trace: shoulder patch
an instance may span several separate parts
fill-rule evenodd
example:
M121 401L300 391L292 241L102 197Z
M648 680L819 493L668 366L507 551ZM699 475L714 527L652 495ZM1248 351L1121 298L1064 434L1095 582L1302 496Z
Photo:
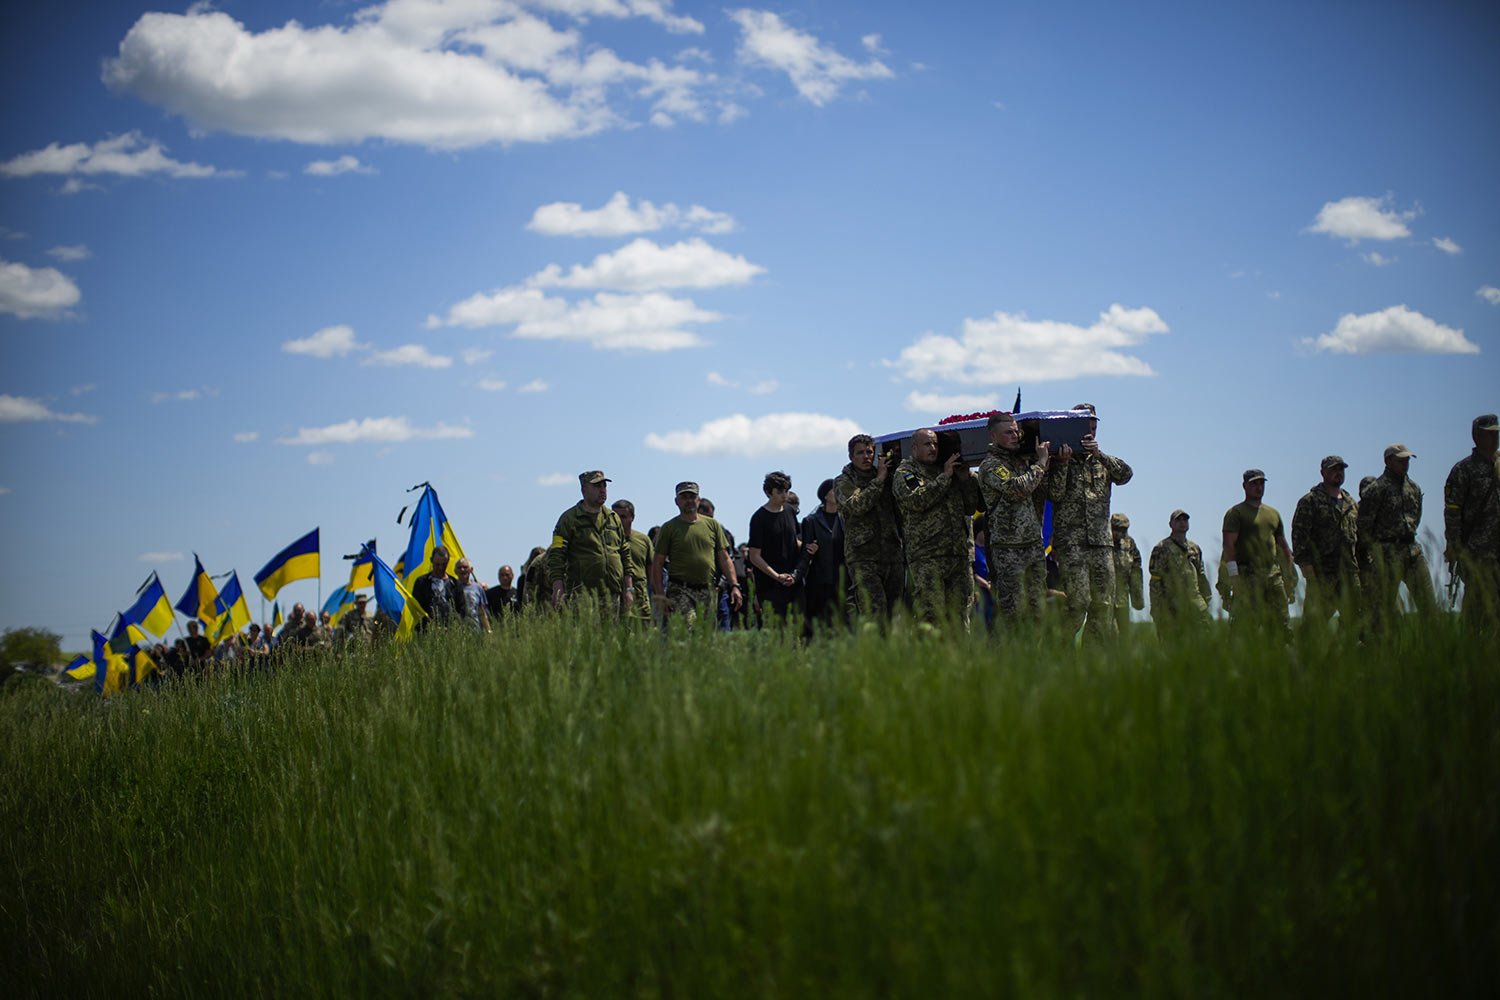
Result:
M1009 467L1003 464L999 464L995 470L995 474L998 479L1003 482L1007 481L1012 477L1012 473Z
M921 479L916 473L908 471L909 472L904 473L904 481L908 487L915 487L920 485Z

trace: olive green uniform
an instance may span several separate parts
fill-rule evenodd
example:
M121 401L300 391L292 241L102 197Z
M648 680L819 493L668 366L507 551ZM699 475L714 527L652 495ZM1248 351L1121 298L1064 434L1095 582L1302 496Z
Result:
M1445 541L1450 558L1456 559L1465 588L1462 617L1471 627L1494 629L1500 620L1500 457L1487 459L1476 450L1454 465L1445 483L1444 496Z
M628 541L630 558L627 570L633 581L634 599L628 613L629 618L650 621L652 616L648 580L651 565L654 559L655 549L648 535L632 529Z
M661 525L656 542L655 557L662 557L670 564L666 594L669 612L691 621L696 619L701 609L711 622L716 619L717 594L714 584L719 552L728 550L728 539L721 525L713 518L700 514L695 521L684 520L680 515Z
M1048 477L1048 498L1053 502L1053 528L1052 547L1062 574L1066 595L1066 626L1069 634L1074 634L1087 623L1087 636L1096 643L1112 641L1118 631L1113 609L1115 588L1110 513L1112 486L1127 484L1133 476L1133 469L1121 459L1101 453L1076 452L1069 462L1053 462Z
M977 478L986 513L988 540L987 556L994 599L1005 623L1014 624L1019 620L1023 600L1026 608L1026 619L1040 619L1046 590L1046 566L1042 535L1041 509L1043 502L1038 491L1046 479L1046 468L1036 462L1033 456L991 443L989 453L980 465Z
M844 528L845 561L857 605L862 613L887 619L902 598L904 572L902 546L890 476L880 481L874 469L862 473L849 462L835 481L835 490Z
M1358 610L1360 585L1358 559L1357 503L1347 491L1340 489L1337 496L1329 496L1319 483L1299 500L1293 518L1291 536L1294 562L1300 566L1312 568L1313 572L1306 576L1307 592L1303 614L1308 622L1324 622L1339 610L1341 619L1350 619Z
M1230 613L1231 626L1237 629L1272 627L1284 635L1288 634L1290 625L1282 565L1285 557L1278 540L1285 539L1284 523L1278 510L1266 504L1255 505L1246 501L1229 508L1224 518L1222 531L1236 533L1235 554L1238 577L1228 577L1226 567L1222 562L1218 588Z
M979 490L973 477L948 474L941 465L921 463L911 457L902 461L893 475L892 493L903 521L914 608L918 618L937 625L945 616L957 616L967 630L974 597L973 572L972 514L979 506Z
M617 610L625 576L631 561L629 543L618 514L606 507L590 512L581 501L561 515L554 529L552 543L546 555L546 568L549 581L563 581L565 592L571 596L582 590L591 593L608 607Z
M1112 543L1113 566L1115 578L1115 610L1117 625L1122 630L1129 624L1129 609L1144 610L1143 558L1137 544L1129 534L1122 532Z
M1371 575L1368 598L1372 626L1378 627L1398 611L1398 585L1404 582L1417 610L1425 614L1435 612L1436 604L1429 567L1421 546L1415 539L1423 504L1422 491L1409 476L1396 477L1388 469L1366 491L1358 504L1357 527L1360 542L1366 547L1371 561Z
M1209 603L1211 591L1206 575L1201 547L1187 539L1180 543L1169 535L1153 548L1149 561L1150 612L1158 634L1164 640L1206 629L1210 622Z

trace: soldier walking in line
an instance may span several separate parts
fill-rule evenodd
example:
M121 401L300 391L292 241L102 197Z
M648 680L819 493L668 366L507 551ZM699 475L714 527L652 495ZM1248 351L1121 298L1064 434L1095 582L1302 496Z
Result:
M1399 609L1398 588L1403 581L1418 612L1426 616L1436 611L1436 602L1428 563L1415 535L1422 515L1423 492L1408 476L1410 461L1415 455L1401 443L1387 446L1384 452L1385 470L1363 495L1358 507L1357 530L1371 557L1371 584L1368 594L1372 627L1379 629Z
M1191 519L1187 512L1177 508L1169 517L1170 534L1153 548L1149 560L1150 613L1159 638L1164 642L1207 631L1210 625L1209 603L1211 591L1206 575L1201 547L1186 538Z
M1227 510L1223 523L1223 551L1219 587L1234 628L1252 630L1272 627L1284 637L1290 638L1290 625L1287 607L1295 590L1295 572L1291 548L1287 542L1282 518L1276 509L1264 503L1265 475L1260 469L1249 469L1241 477L1246 500Z
M1323 624L1337 611L1346 627L1353 624L1361 606L1358 554L1357 502L1343 487L1347 464L1340 456L1330 455L1321 461L1321 482L1313 487L1299 500L1293 516L1291 542L1294 558L1307 584L1303 615L1305 624Z
M652 621L652 610L649 597L650 589L647 583L647 575L654 556L654 547L649 537L644 533L634 530L635 510L633 503L625 498L614 502L610 507L620 518L622 530L627 539L630 552L630 563L628 571L634 585L634 598L625 615L628 619L646 623Z
M1112 486L1128 484L1134 473L1129 465L1120 459L1103 453L1097 443L1097 412L1092 403L1076 404L1072 409L1090 415L1090 432L1082 438L1082 450L1075 454L1067 444L1061 448L1048 478L1048 498L1053 502L1053 550L1058 562L1066 596L1066 627L1070 637L1087 623L1087 637L1096 644L1107 644L1119 634L1113 610L1115 588L1110 513Z
M599 601L604 614L610 618L630 609L634 598L634 581L627 571L631 561L628 537L616 512L606 506L609 479L598 469L579 474L582 499L558 518L546 559L546 571L552 587L551 598L554 607L561 607L565 599L571 599L583 592Z
M936 626L944 617L956 617L968 631L974 596L972 565L972 516L979 504L979 488L960 454L955 453L940 465L937 432L924 428L912 435L910 456L898 466L891 491L903 519L914 609L919 619Z
M839 512L844 520L845 558L851 589L860 612L882 622L888 620L901 599L904 577L901 536L897 526L896 508L885 455L877 455L874 439L868 435L858 433L848 441L849 462L834 482Z
M659 526L650 573L650 587L663 606L664 615L680 617L691 624L702 613L715 622L717 602L714 584L716 570L724 575L729 589L728 594L732 610L737 611L742 606L743 597L728 550L728 539L716 519L699 513L699 488L697 482L685 481L677 484L674 496L680 515ZM670 561L670 575L663 589L662 574Z
M1046 594L1046 569L1041 520L1041 488L1045 482L1050 462L1050 442L1039 442L1033 455L1020 451L1021 433L1017 422L1011 413L998 413L989 418L987 427L990 437L989 454L981 463L978 474L979 488L986 512L988 550L987 557L992 593L1004 627L1014 629L1022 618L1021 606L1025 603L1025 621L1039 623Z
M1113 513L1110 518L1115 583L1114 602L1117 626L1122 633L1129 626L1129 609L1144 610L1143 559L1136 542L1128 533L1131 521L1124 513Z
M1493 633L1500 624L1500 456L1497 452L1497 443L1500 439L1500 418L1495 414L1485 414L1472 421L1471 431L1474 447L1471 454L1453 465L1444 488L1445 558L1452 572L1456 569L1464 585L1462 618L1471 629Z

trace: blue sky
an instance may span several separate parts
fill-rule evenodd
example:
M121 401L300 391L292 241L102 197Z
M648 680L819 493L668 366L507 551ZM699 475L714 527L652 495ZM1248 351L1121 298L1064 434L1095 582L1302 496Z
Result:
M1194 513L1193 535L1216 558L1218 525L1248 465L1268 472L1267 501L1289 515L1328 452L1350 461L1350 480L1379 471L1386 443L1406 442L1428 499L1423 526L1441 535L1441 481L1468 448L1468 420L1499 407L1500 177L1500 13L1486 4L912 4L831 2L742 8L653 0L394 0L384 4L10 5L0 17L0 70L8 93L0 158L0 515L13 570L0 585L0 626L45 625L79 648L156 568L175 600L198 552L211 572L251 573L313 525L323 529L325 596L346 577L340 555L373 535L388 554L405 544L395 517L413 484L431 480L484 581L546 539L586 468L605 468L646 527L672 516L672 484L695 478L741 538L767 470L785 468L804 498L842 466L848 434L901 429L1023 397L1026 409L1097 403L1102 447L1133 464L1137 479L1115 495L1144 548L1163 536L1172 507ZM309 581L288 587L284 600L314 600Z

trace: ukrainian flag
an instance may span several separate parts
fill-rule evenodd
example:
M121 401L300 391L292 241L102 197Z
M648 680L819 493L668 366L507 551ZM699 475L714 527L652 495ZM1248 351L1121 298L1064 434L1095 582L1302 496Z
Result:
M378 556L372 553L374 594L378 608L396 624L396 639L409 639L417 623L427 615L391 569Z
M176 605L176 610L189 617L196 618L205 625L212 624L217 614L215 606L218 595L216 588L195 553L195 570L193 578L183 595Z
M125 621L143 626L146 630L159 637L164 636L174 623L173 609L167 598L166 594L157 574L153 572L146 582L137 590L137 600L123 615Z
M435 490L428 484L423 484L424 490L412 516L410 540L401 563L403 570L402 580L408 586L431 569L431 554L436 545L446 546L450 556L450 567L456 564L465 554L439 501Z
M373 563L371 558L376 549L376 542L373 538L363 546L358 556L353 557L354 561L351 567L350 577L347 589L351 591L373 587Z
M74 680L87 680L93 678L97 671L93 660L88 655L80 654L65 667L63 673Z
M212 624L208 631L210 640L216 644L227 637L238 633L250 624L252 619L236 573L232 571L229 582L217 598L215 604L216 613Z
M138 643L149 643L149 638L137 625L130 621L123 615L117 612L110 634L109 644L112 651L123 655L134 645Z
M340 620L344 614L353 608L355 604L355 594L348 588L344 586L339 586L323 605L322 610L330 614L330 628L337 628Z
M279 602L273 602L272 616L272 620L271 624L273 632L279 630L283 625L285 620L284 616L279 607Z
M311 532L290 544L270 560L254 577L259 589L266 599L274 599L281 588L293 581L304 579L317 579L320 575L319 529L315 528Z
M129 666L129 678L131 683L135 685L141 684L153 673L157 672L158 666L143 648L136 647L126 659Z
M94 678L96 691L103 695L114 694L124 690L128 680L129 668L124 659L109 648L109 643L103 635L96 630L91 632L93 644L93 661L96 666Z

